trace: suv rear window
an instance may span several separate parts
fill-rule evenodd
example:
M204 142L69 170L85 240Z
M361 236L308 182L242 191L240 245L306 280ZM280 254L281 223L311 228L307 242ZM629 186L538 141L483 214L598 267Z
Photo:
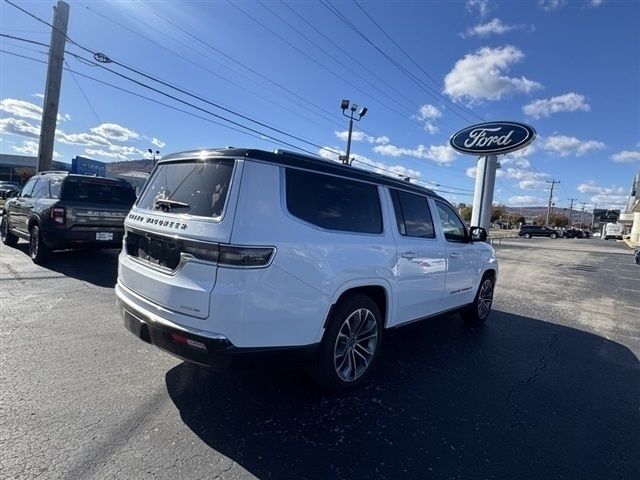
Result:
M132 186L107 180L102 180L94 178L80 178L68 177L63 180L61 195L61 200L89 203L97 203L133 205L135 198L135 192Z
M229 189L234 165L234 159L211 159L203 161L195 160L159 164L147 182L145 187L139 198L137 206L144 209L157 210L163 209L174 212L206 217L220 217L224 207Z
M382 220L380 202L377 186L370 184L322 174L291 169L286 169L286 205L290 213L299 218L317 226L331 230L377 234L382 232Z

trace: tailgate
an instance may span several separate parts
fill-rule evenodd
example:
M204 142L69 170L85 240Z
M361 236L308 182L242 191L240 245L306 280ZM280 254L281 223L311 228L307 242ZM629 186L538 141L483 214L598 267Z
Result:
M113 229L122 230L126 216L130 208L128 205L117 205L89 204L77 202L65 202L67 228L71 230L78 229L82 230L103 229L111 230Z

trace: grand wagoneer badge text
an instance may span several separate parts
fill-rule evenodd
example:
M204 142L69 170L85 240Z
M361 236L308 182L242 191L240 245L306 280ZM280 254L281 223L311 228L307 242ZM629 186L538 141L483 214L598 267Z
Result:
M133 213L128 214L128 219L134 221L147 224L160 226L169 228L170 229L181 230L185 230L189 227L186 223L160 219L137 214Z

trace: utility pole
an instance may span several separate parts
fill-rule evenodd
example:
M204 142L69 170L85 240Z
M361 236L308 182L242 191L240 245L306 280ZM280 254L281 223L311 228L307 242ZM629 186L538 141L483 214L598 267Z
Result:
M548 201L548 206L545 225L548 225L550 220L552 201L554 188L555 184L559 184L561 182L559 181L551 180L553 181L546 181L546 183L550 183L551 184L549 200Z
M591 231L593 231L595 219L595 211L597 208L597 201L594 205L593 211L592 214Z
M342 112L344 116L350 119L349 123L347 144L346 155L339 157L343 164L350 165L351 163L350 155L351 141L353 125L354 120L359 121L364 117L368 110L366 107L362 107L358 113L357 119L354 115L359 105L351 103L351 105L349 100L341 100L341 106ZM349 110L351 112L346 115L345 110Z
M570 198L570 204L568 220L568 227L570 228L572 224L572 214L574 202L574 201L578 200L575 198Z
M69 13L69 5L60 0L54 8L54 14L50 45L41 127L37 164L36 168L37 172L51 169L60 95L65 46L66 42Z
M584 213L585 213L585 208L586 202L582 202L581 214L580 219L580 229L582 229Z

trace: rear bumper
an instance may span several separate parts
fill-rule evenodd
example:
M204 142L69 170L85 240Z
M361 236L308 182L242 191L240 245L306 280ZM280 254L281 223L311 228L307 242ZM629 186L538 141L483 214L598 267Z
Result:
M304 346L288 347L241 348L234 346L224 335L212 334L208 336L182 329L178 327L157 322L148 314L128 304L119 296L117 303L126 329L140 339L157 347L187 362L198 364L217 371L223 371L247 369L255 369L267 367L288 367L305 364L312 359L320 344Z
M43 240L45 244L50 248L75 248L85 246L111 248L120 248L122 245L122 241L124 233L124 229L110 229L106 228L103 230L89 230L41 229ZM97 240L96 236L97 232L113 234L113 240Z

